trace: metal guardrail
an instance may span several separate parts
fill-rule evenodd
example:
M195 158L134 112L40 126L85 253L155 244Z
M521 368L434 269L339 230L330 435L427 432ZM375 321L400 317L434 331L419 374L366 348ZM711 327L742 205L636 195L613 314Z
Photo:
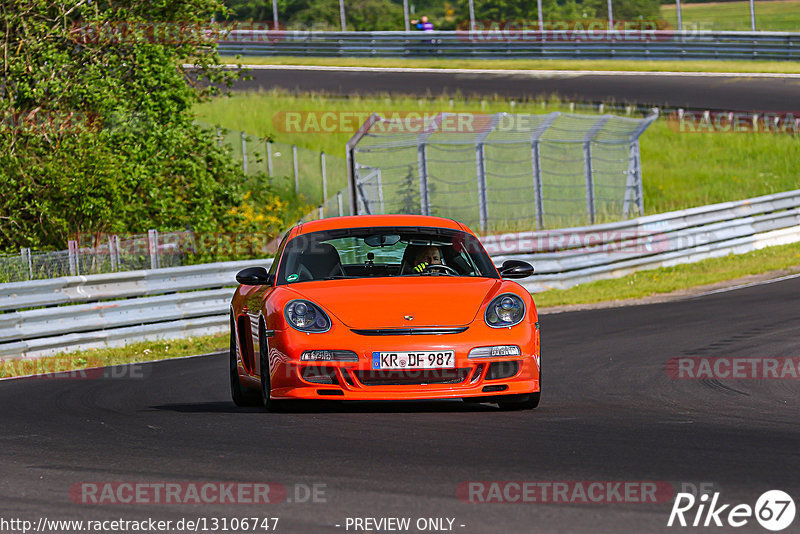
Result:
M65 351L120 345L134 341L181 337L225 331L228 326L228 302L235 286L235 274L245 267L257 265L270 266L272 259L266 259L97 275L81 276L0 285L0 326L0 359L15 357L35 357ZM497 265L510 258L530 260L537 269L537 275L521 281L527 289L537 292L552 288L563 288L598 279L619 277L639 270L692 262L733 253L743 253L773 245L800 241L800 190L645 217L625 222L555 230L486 236L482 240Z
M268 56L341 57L441 57L463 58L618 59L732 59L795 60L800 58L800 32L774 32L666 30L588 31L579 30L537 31L454 31L408 32L387 31L373 32L329 32L307 31L233 30L219 44L219 51L224 54L234 54Z

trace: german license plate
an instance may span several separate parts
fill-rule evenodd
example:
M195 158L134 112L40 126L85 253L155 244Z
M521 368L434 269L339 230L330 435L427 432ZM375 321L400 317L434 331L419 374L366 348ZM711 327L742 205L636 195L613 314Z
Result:
M453 350L444 350L442 351L389 352L373 352L373 359L372 370L421 369L444 368L455 368L455 355Z

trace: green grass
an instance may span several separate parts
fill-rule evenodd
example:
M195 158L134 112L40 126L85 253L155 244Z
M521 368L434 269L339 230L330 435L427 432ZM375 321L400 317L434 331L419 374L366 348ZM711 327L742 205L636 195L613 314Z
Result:
M33 359L8 359L0 360L0 378L67 372L90 368L110 366L128 363L143 362L215 352L228 349L229 333L221 333L201 337L133 343L126 346L56 354L56 355Z
M222 62L248 64L344 66L430 68L451 69L455 68L468 69L548 70L644 71L648 72L661 71L696 72L734 72L785 73L800 73L800 65L796 62L778 61L704 60L670 61L607 60L515 59L478 60L464 59L340 58L296 57L284 57L276 56L262 57L250 56L242 57L224 56Z
M691 288L766 272L800 266L800 243L786 245L770 247L749 253L710 259L695 263L679 265L672 267L643 271L621 278L595 281L564 290L551 290L534 295L538 307L545 307L576 304L583 304L641 298Z
M784 134L751 133L723 134L675 132L662 117L641 136L641 148L646 214L657 213L797 189L800 185L800 143L796 137ZM517 102L513 108L508 101L496 97L477 100L454 98L444 97L424 99L352 96L348 98L332 97L321 95L295 95L275 91L261 93L239 94L205 103L195 108L199 118L206 122L249 132L262 137L272 136L279 140L344 158L344 144L353 135L352 131L332 133L284 133L274 119L283 111L338 111L361 112L422 111L435 114L440 111L451 111L540 113L569 109L559 101ZM346 184L343 168L330 177L329 193Z
M725 30L744 30L749 31L751 27L749 1L738 1L736 2L725 2L690 4L682 3L682 19L684 29L693 28L718 31ZM799 32L800 28L800 0L757 0L754 5L757 30ZM661 16L673 26L677 28L677 12L675 4L661 5Z

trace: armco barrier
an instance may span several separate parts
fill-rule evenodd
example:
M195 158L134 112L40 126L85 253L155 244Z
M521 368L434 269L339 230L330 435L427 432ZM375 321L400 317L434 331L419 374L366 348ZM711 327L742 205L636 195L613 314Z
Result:
M722 59L795 60L800 56L800 32L771 32L672 30L612 32L563 30L539 32L463 31L405 32L389 31L367 32L345 32L234 30L218 43L220 53L264 56L343 57L424 57L457 58L620 59Z
M134 341L182 337L225 331L228 327L228 302L235 286L235 274L243 268L256 265L269 266L272 260L266 259L34 281L0 285L0 325L0 358L33 357L64 351L119 345ZM748 252L769 246L800 241L800 194L799 190L734 202L730 202L640 218L618 223L556 230L487 236L481 239L497 265L508 259L523 259L534 264L537 274L520 282L533 293L553 288L565 288L593 280L617 277L641 270L692 262L712 257Z

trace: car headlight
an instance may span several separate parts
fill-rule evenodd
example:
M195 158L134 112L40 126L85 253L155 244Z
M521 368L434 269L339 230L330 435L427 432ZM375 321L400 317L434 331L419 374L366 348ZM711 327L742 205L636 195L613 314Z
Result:
M331 327L331 321L325 312L316 305L309 301L305 300L293 300L288 303L285 308L285 316L289 325L300 331L307 332L314 332L319 333L328 331Z
M507 293L498 296L491 301L486 309L485 316L485 320L488 326L495 328L508 327L514 326L522 321L525 315L525 305L523 301L518 295Z

